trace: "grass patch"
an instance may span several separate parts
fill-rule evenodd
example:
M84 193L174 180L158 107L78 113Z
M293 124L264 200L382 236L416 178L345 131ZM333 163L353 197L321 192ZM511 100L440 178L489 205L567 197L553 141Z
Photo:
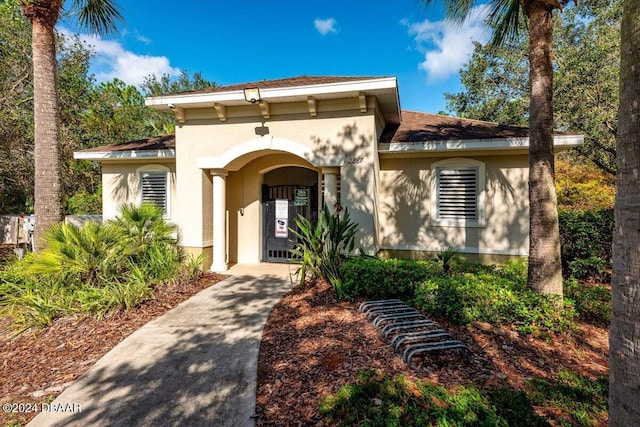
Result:
M556 380L534 379L530 380L527 385L527 394L533 404L561 409L564 416L560 419L561 425L593 426L603 424L607 418L608 410L608 397L609 383L607 377L601 377L593 380L570 371L559 371Z
M410 425L433 426L549 426L551 421L555 424L587 426L597 425L606 419L608 386L606 377L594 381L568 371L561 371L555 381L536 379L530 380L524 391L503 387L480 390L472 386L460 387L450 391L442 387L408 380L402 376L392 378L378 371L362 371L356 382L342 387L337 393L322 400L319 410L331 425L346 426L399 426ZM550 407L555 414L553 419L547 419L534 412L533 406Z
M402 376L391 378L375 371L364 371L359 374L358 382L343 387L333 396L329 396L320 403L320 412L327 417L327 421L332 425L345 426L378 426L382 427L411 425L432 426L438 425L477 426L490 426L505 425L486 399L473 387L461 388L452 394L442 387L408 381Z

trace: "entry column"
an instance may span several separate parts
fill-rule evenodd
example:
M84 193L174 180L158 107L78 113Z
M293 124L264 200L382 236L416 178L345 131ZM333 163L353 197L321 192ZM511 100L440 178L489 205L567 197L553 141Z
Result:
M324 189L324 202L329 208L331 212L333 212L338 201L337 196L337 189L338 175L340 171L338 167L323 167L322 169Z
M228 269L226 247L227 249L226 216L226 179L228 172L223 169L212 169L211 172L213 183L213 237L213 259L211 271L218 272L223 272Z

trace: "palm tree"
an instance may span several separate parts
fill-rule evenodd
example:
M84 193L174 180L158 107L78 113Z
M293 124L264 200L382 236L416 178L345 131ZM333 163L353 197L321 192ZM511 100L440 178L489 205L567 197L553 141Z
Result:
M609 426L640 426L640 346L638 339L640 332L640 179L638 172L640 168L640 47L637 38L640 33L640 0L624 0L621 30L620 99L617 144L617 172L615 214L616 221L613 242L612 311L610 331L610 371Z
M553 10L561 8L571 0L491 0L486 4L489 8L489 22L494 29L493 44L498 45L507 39L516 36L522 19L526 18L529 30L530 96L530 111L529 181L530 235L528 282L529 287L538 292L562 296L562 279L559 231L554 171L553 122L552 96L553 92L552 39L553 30L552 23ZM475 4L481 2L474 0L443 0L446 16L450 19L461 22L469 15ZM426 4L434 3L436 0L421 0Z
M55 223L62 221L64 213L63 208L61 150L59 130L60 124L58 95L56 81L56 45L54 28L62 8L63 0L20 0L24 15L32 23L32 54L34 83L34 127L35 187L34 191L36 224L34 236L37 250L42 248L44 242L43 238L45 231ZM73 0L72 6L77 13L80 24L95 33L102 34L115 30L115 23L122 18L116 4L110 0Z

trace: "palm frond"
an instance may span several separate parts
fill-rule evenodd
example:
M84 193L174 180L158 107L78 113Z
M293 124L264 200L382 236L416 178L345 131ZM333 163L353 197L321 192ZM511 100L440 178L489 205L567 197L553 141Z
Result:
M427 6L427 7L435 3L441 2L445 10L445 14L446 18L452 21L458 22L462 22L469 16L471 11L475 5L477 0L455 0L451 1L443 0L419 0Z
M116 32L118 22L123 20L120 10L120 6L115 2L111 0L73 0L72 7L72 13L77 14L80 25L93 33L102 35Z
M485 4L489 9L489 14L487 19L487 23L493 30L493 35L491 43L494 47L499 46L506 41L515 39L518 35L521 28L521 23L526 22L521 0L493 0ZM446 18L455 22L462 23L468 18L476 4L482 3L477 0L421 0L421 2L428 6L440 1L444 8ZM562 0L566 2L569 0Z
M526 21L522 4L519 0L500 0L491 3L490 10L487 22L494 30L491 45L495 47L502 45L504 42L514 40L518 37L521 27L521 23Z

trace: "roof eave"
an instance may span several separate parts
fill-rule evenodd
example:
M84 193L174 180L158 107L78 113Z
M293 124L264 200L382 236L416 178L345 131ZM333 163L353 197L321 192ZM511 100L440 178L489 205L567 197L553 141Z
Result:
M375 96L389 90L394 90L395 107L390 116L399 123L400 119L400 103L396 77L383 77L362 80L308 85L274 88L261 88L260 93L262 100L269 102L306 101L309 96L321 99L328 99L348 94L355 96L360 93ZM145 98L145 105L161 111L167 111L178 108L204 108L211 107L215 104L229 106L246 105L243 90L231 90L233 91L198 93L191 93L175 94Z
M454 152L479 151L528 150L529 146L529 137L524 137L514 138L473 139L465 140L438 140L418 142L400 142L378 143L378 152L382 154L401 153ZM580 146L584 143L584 135L554 135L554 148L556 152Z
M74 159L79 160L103 161L114 160L138 160L142 159L147 160L168 160L175 159L175 149L161 149L159 150L130 150L108 151L84 151L74 152Z

